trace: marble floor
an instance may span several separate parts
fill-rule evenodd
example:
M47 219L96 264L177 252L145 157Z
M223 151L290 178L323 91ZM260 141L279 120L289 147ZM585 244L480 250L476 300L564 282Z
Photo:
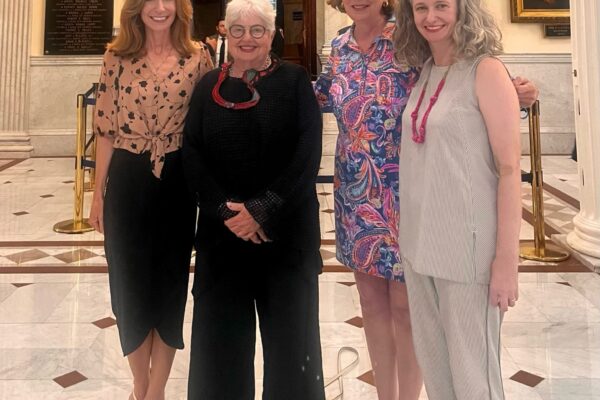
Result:
M73 158L34 158L26 160L0 160L0 400L126 399L132 387L126 360L121 356L115 320L111 312L102 236L94 232L72 235L55 233L52 228L56 222L73 219ZM519 277L521 296L517 306L506 315L502 333L504 386L509 400L600 400L600 277L573 257L564 263L546 264L523 261ZM322 164L322 181L317 188L321 205L322 237L322 253L326 266L320 278L320 315L325 377L336 375L338 350L344 346L355 347L359 356L358 364L343 379L345 400L376 400L370 361L367 353L357 292L352 275L335 261L330 177L332 165L331 156L324 156ZM544 157L546 235L567 234L572 228L572 219L579 207L576 164L566 157ZM171 378L167 387L167 400L185 399L189 348L177 353ZM533 238L530 189L524 183L521 239ZM187 344L190 336L192 302L189 297L184 329ZM257 400L261 391L260 342L257 346ZM333 399L340 390L336 383L327 389L328 399ZM342 355L342 365L348 365L354 356L347 353ZM84 211L86 216L91 193L86 193ZM523 169L528 170L528 159L523 159ZM420 399L428 399L424 389Z

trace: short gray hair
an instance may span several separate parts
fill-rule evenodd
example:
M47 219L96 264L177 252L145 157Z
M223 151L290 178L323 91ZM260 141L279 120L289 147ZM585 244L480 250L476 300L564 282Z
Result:
M271 32L275 32L275 22L276 12L269 0L233 0L228 3L226 10L225 23L228 30L235 21L244 16L255 15L259 17L263 22L266 29Z

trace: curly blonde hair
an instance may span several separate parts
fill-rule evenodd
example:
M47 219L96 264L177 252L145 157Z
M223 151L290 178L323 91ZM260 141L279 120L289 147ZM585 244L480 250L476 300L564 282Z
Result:
M106 46L109 50L113 51L116 55L124 57L139 57L145 55L146 51L145 46L146 33L144 24L141 17L141 13L144 6L145 0L126 0L122 8L120 16L120 29L118 35ZM191 34L191 22L193 14L193 10L190 0L175 0L176 6L176 17L170 29L171 42L176 51L183 56L189 56L198 49L198 45L192 41Z
M393 18L396 2L396 0L388 0L384 3L388 3L382 7L382 14L388 19ZM343 0L327 0L327 4L341 12L345 14L345 9L343 5Z
M495 55L502 54L503 50L501 41L502 35L493 16L480 0L456 0L458 12L456 24L452 35L456 48L456 57L460 59L472 59L484 54ZM396 28L394 33L395 57L399 63L414 66L421 66L431 55L431 51L427 42L418 31L415 24L412 6L413 0L400 0L396 10Z

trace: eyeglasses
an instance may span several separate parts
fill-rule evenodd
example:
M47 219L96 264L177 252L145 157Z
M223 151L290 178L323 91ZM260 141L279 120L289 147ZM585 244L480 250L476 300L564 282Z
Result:
M247 28L241 25L233 25L229 27L229 36L230 36L236 39L242 38L245 34ZM260 25L253 25L248 28L251 37L255 39L259 39L263 37L267 30L264 26Z

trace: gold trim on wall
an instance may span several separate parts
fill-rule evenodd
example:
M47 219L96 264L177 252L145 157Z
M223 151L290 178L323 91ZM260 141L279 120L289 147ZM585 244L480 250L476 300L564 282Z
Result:
M552 8L552 3L558 0L537 0L536 2L542 1L549 5L538 8L530 8L527 3L531 2L527 0L510 0L511 10L511 21L520 23L524 22L529 23L569 23L570 19L570 10L563 7L561 8Z

